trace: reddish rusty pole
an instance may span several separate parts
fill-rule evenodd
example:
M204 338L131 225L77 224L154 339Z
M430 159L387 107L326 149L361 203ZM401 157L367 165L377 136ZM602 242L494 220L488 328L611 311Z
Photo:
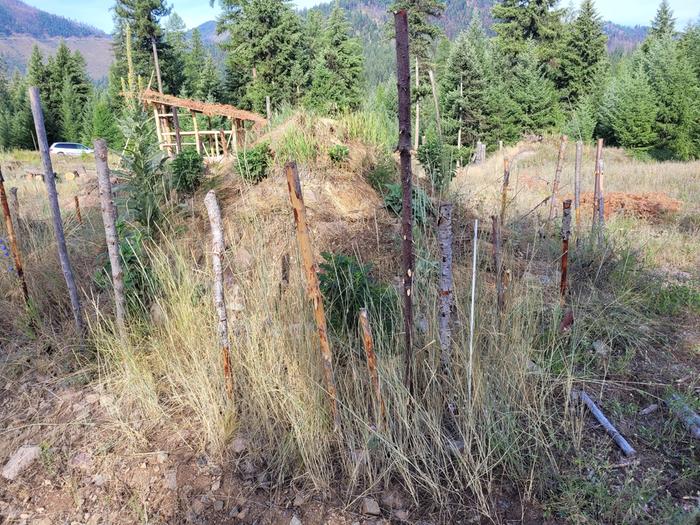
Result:
M553 181L548 221L551 222L553 219L556 205L557 195L558 194L561 175L563 169L564 159L568 137L566 135L562 135L560 145L554 180Z
M83 220L80 207L79 199L80 198L76 195L75 194L74 199L76 214L77 219L80 225L83 225Z
M340 419L337 404L337 391L334 377L332 352L330 346L327 331L327 325L322 295L320 289L320 284L316 266L313 255L313 251L300 180L295 162L288 162L285 167L291 204L293 209L299 247L307 282L307 290L309 297L313 304L314 312L320 343L322 362L326 387L331 403L331 409L335 430L340 431Z
M505 226L505 216L507 204L507 197L509 184L510 170L510 163L508 158L504 158L504 168L503 183L501 197L501 209L500 218L501 226Z
M570 199L563 202L563 215L561 232L562 242L561 273L560 292L562 299L565 297L567 291L568 281L568 266L569 240L571 232L571 206L572 202Z
M379 410L375 409L376 424L377 428L384 428L386 420L386 410L383 398L381 392L381 388L377 368L377 362L376 355L374 351L374 344L367 310L362 308L359 315L359 319L363 337L363 343L371 382Z
M25 303L29 306L29 296L26 281L24 274L22 260L18 245L8 201L4 185L4 180L0 166L0 203L2 207L3 214L10 243L10 248L12 252L16 272L20 282Z
M395 31L397 66L398 110L399 134L398 151L399 149L402 187L402 243L404 311L405 351L405 385L410 392L414 392L413 333L413 315L412 300L414 266L413 233L411 151L411 96L408 28L407 13L405 9L395 13Z

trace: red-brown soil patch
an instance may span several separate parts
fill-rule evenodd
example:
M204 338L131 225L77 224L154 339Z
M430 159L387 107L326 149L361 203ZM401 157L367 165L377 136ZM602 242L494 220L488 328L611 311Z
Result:
M683 202L669 197L664 193L637 193L611 192L605 194L604 201L604 213L606 218L619 213L652 221L659 221L665 216L678 212L681 208ZM593 205L593 193L590 192L581 194L581 206L585 209L592 209Z

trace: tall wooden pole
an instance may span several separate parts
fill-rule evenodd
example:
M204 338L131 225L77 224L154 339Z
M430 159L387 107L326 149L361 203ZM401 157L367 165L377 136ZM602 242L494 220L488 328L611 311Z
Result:
M175 106L171 106L171 110L173 117L173 124L175 136L176 154L182 153L182 144L181 131L179 121L178 108Z
M420 102L416 101L415 119L414 142L414 151L418 151L419 146L420 128ZM418 91L419 85L419 66L418 57L416 57L415 62L415 82L416 92Z
M76 215L78 222L81 226L83 225L83 221L79 198L78 195L74 195L74 200Z
M510 170L510 163L508 158L504 158L504 169L502 189L501 195L501 199L500 222L501 226L505 226L505 221L507 202L508 190L509 186Z
M436 125L439 139L442 141L442 135L440 114L437 89L433 71L429 69L429 76L434 103L436 119Z
M151 39L155 70L159 93L163 94L163 86L160 66L158 53L155 36L152 36Z
M376 426L381 429L385 426L386 420L386 409L382 394L377 368L377 362L376 355L374 351L374 344L367 310L363 307L360 311L359 318L363 339L363 344L367 361L368 369L376 403L375 410Z
M44 169L44 179L48 195L49 205L51 209L60 263L69 294L76 328L81 336L84 332L84 324L81 306L77 288L68 254L58 198L45 128L44 117L39 91L37 87L29 87L30 102L38 141Z
M452 333L452 313L454 306L453 283L453 272L452 267L453 255L452 244L453 240L452 219L453 205L449 203L443 203L439 206L438 229L437 235L441 258L440 265L439 290L439 336L441 351L441 363L444 372L451 367Z
M563 201L563 215L561 231L562 243L561 273L560 290L561 297L564 298L566 294L568 283L568 266L569 240L571 232L571 199Z
M226 304L224 292L223 271L223 255L225 250L224 235L220 209L215 192L211 189L205 197L204 202L209 216L212 234L212 265L214 273L214 301L218 319L218 325L217 329L222 356L224 374L227 393L230 399L233 394L233 380Z
M15 270L19 279L25 303L29 306L29 297L28 290L24 273L22 259L17 240L10 208L4 186L4 180L1 167L0 168L0 202L2 209L11 250L14 262Z
M307 280L307 290L314 307L314 315L319 336L322 362L326 387L331 403L331 409L336 432L340 430L340 418L337 405L337 395L333 367L333 358L328 337L326 318L317 270L313 255L313 251L300 180L295 162L288 162L285 168L291 205L293 209L299 247Z
M577 242L580 235L580 205L581 183L581 168L582 164L583 142L581 141L577 141L576 146L575 168L574 177L574 207Z
M117 213L114 205L112 188L108 163L108 151L106 141L98 138L94 143L94 147L101 209L110 264L113 284L117 327L122 338L126 337L125 325L126 313L126 303L124 293L123 274L118 236L116 226Z
M601 191L601 167L603 143L603 139L598 139L597 144L595 160L594 185L593 210L593 220L592 227L594 231L598 227L602 227L602 224L598 225L599 219L599 210Z
M560 142L560 144L555 174L552 186L552 194L551 196L548 220L550 223L554 217L556 203L564 161L565 152L568 139L566 135L562 135Z
M400 163L402 187L402 240L404 313L405 349L405 386L413 393L414 374L413 351L413 306L412 301L414 266L413 235L411 152L411 129L410 116L411 100L408 25L406 10L401 10L395 13L395 22L397 70L399 138L398 147L400 157Z
M493 215L492 217L492 232L493 254L493 258L496 276L497 306L497 311L499 318L499 332L500 330L500 317L504 310L505 305L503 275L502 250L501 229L499 220L497 216Z

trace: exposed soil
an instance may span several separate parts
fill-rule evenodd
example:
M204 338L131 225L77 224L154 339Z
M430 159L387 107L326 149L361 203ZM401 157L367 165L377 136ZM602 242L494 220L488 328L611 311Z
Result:
M681 211L682 202L669 197L663 193L641 193L607 192L604 197L604 214L607 219L616 214L621 214L632 217L644 219L653 222L659 222L669 215ZM593 204L593 193L589 192L581 194L581 208L592 210Z

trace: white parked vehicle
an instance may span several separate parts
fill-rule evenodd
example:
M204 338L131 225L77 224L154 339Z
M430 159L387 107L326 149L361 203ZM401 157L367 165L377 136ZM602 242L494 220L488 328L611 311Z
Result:
M66 156L80 156L84 154L91 154L94 150L78 143L59 142L51 145L49 152L51 155Z

